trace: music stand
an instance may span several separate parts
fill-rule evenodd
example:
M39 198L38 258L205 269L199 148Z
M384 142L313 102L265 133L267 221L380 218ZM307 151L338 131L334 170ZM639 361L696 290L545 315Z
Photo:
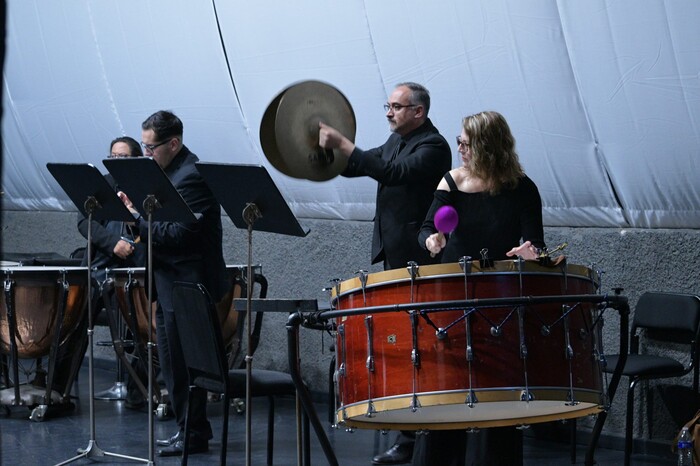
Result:
M252 269L252 229L269 232L301 237L308 235L309 230L304 231L267 171L263 166L253 165L198 162L195 165L218 201L237 228L246 229L248 233L247 290L246 320L248 323L246 365L246 466L251 465L251 441L252 407L251 384L252 364L251 341L252 337L251 316L251 302L253 290Z
M151 157L138 157L136 158L106 159L102 162L142 216L147 219L148 231L146 279L148 286L148 331L149 341L147 345L148 363L148 402L149 424L149 462L154 463L153 384L153 348L154 344L151 340L153 332L152 325L153 280L152 276L152 221L166 221L190 223L197 220L202 214L194 214L159 165ZM130 214L132 222L134 217Z
M96 443L96 434L94 404L94 341L94 336L92 282L92 220L122 221L126 222L133 221L133 217L116 194L113 188L95 166L88 164L47 163L47 168L77 208L88 219L87 258L88 330L89 350L88 354L89 376L89 411L90 437L88 445L84 450L78 449L79 454L61 463L56 466L64 465L82 458L94 458L108 456L142 462L149 462L145 459L103 451Z

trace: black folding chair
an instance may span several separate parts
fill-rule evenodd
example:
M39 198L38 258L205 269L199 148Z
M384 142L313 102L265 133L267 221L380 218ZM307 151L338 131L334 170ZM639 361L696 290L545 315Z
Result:
M624 465L629 466L633 447L634 399L634 389L640 381L684 376L693 371L693 389L696 394L698 390L698 340L700 329L700 299L697 295L659 292L646 292L640 298L635 308L630 335L630 348L622 374L630 379L627 396L626 417L625 456ZM673 357L644 353L645 349L653 342L670 342L683 345L687 351L687 363ZM612 373L617 363L619 355L605 356L606 362L603 372ZM647 411L649 427L651 425L651 406Z
M177 326L189 375L190 393L197 387L222 395L223 405L223 419L220 462L223 466L226 461L229 410L231 398L243 398L246 394L246 369L229 369L217 312L212 300L204 286L200 284L176 282L173 292L173 302ZM269 401L268 419L267 464L271 466L273 458L274 424L274 397L282 395L294 396L297 392L290 374L279 371L252 369L251 390L251 397L267 397ZM181 464L187 465L190 415L188 408L185 425L185 444ZM308 429L304 429L304 445L308 446Z

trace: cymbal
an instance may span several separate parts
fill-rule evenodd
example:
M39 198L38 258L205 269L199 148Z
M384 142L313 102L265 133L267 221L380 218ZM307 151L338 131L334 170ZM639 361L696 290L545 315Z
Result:
M326 181L340 174L347 167L347 158L337 150L324 150L319 145L319 121L335 128L353 142L355 137L356 125L354 113L349 102L342 93L334 87L326 83L311 80L297 83L287 88L275 97L264 113L260 130L261 146L267 158L274 167L288 176L315 181Z

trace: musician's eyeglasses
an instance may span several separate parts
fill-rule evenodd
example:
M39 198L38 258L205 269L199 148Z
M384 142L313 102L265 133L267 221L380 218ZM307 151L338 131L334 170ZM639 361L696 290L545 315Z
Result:
M471 146L471 144L470 143L465 141L459 136L457 136L456 139L457 144L459 148L469 149Z
M394 112L397 112L404 108L412 107L416 107L417 105L410 104L408 105L403 105L396 103L392 103L390 104L388 103L383 105L383 107L387 113L390 109Z
M130 154L120 153L112 153L108 155L109 160L110 159L119 158L126 158L130 157Z
M152 152L158 147L168 143L173 138L169 138L159 143L153 144L147 144L143 142L140 143L143 148L144 149L150 152Z

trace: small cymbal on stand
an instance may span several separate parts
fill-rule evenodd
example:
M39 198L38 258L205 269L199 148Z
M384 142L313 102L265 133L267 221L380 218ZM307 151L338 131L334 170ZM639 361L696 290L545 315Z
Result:
M355 137L356 123L353 110L345 96L333 86L319 81L303 81L287 88L275 97L264 113L260 131L261 146L267 158L274 167L288 176L316 181L326 181L340 174L347 167L347 158L335 150L324 150L318 145L319 121L335 128L353 142Z

